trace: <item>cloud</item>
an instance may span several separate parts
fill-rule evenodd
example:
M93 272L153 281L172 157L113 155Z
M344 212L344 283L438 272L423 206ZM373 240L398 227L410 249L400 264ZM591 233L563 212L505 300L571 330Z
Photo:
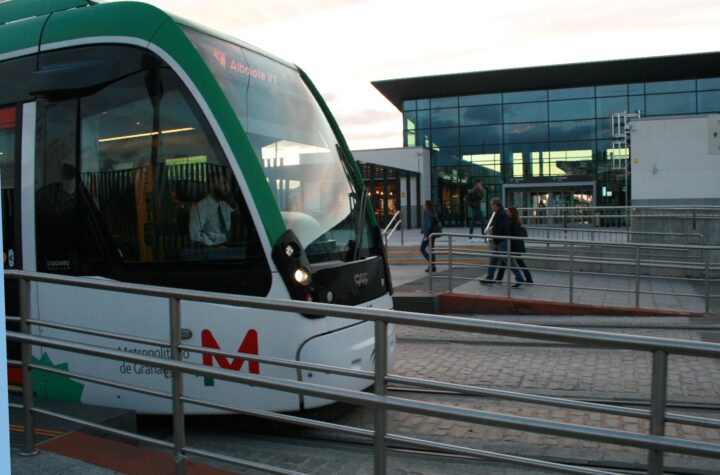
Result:
M318 89L329 91L323 95L352 145L374 148L387 144L400 145L402 140L402 117L369 82L375 80L419 76L454 74L464 72L698 52L718 49L717 26L720 22L720 2L716 0L603 0L516 0L508 2L472 2L465 0L419 0L407 1L361 0L145 0L159 7L244 40L301 66L309 75Z

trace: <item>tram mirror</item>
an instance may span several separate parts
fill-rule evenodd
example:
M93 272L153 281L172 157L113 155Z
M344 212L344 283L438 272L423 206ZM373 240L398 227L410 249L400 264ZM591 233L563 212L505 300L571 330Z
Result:
M137 65L130 66L121 62L106 60L88 60L80 62L59 64L39 70L32 74L30 82L30 90L33 95L51 96L72 95L79 95L91 93L116 80L138 71Z

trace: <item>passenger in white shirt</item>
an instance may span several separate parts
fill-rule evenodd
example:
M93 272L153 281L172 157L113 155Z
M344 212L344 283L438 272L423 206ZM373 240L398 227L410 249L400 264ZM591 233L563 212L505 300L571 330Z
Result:
M210 177L210 193L203 199L195 204L190 211L189 224L189 234L191 240L208 246L212 246L224 244L230 240L232 217L236 207L227 202L231 200L230 185L228 177Z

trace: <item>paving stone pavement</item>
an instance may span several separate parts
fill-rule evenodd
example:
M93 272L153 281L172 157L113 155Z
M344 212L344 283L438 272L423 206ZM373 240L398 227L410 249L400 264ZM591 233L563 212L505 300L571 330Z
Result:
M552 346L526 346L490 345L486 343L520 343L518 339L487 336L452 335L448 332L441 333L438 341L423 340L423 335L428 337L428 330L399 329L399 340L405 340L397 349L395 373L403 375L464 384L527 390L539 390L555 392L576 392L582 395L600 395L604 397L627 398L650 397L651 358L648 352L597 348L587 349L564 345ZM674 355L669 358L668 379L668 400L679 399L697 402L720 402L720 362L701 358ZM672 337L698 341L700 336L688 331L675 331ZM658 330L644 330L643 335L665 337L668 333ZM624 330L616 333L635 334L640 333ZM478 340L485 343L474 344Z
M524 340L399 326L396 374L446 381L576 398L639 402L648 399L650 383L650 361L648 355L638 352L564 346L528 346ZM647 451L604 443L498 428L391 411L388 415L388 430L392 433L519 456L541 458L559 462L595 464L616 469L643 466L647 460ZM194 432L189 441L195 445L307 473L327 474L346 473L372 473L372 448L368 445L356 445L333 433L313 431L289 432L286 440L274 436L249 436L241 431L215 429L205 434ZM511 415L648 434L648 421L635 418L477 397L391 391L394 396ZM706 359L671 357L669 369L669 402L691 402L717 405L720 400L720 363ZM390 451L388 465L390 474L448 474L489 473L494 474L547 473L510 465L477 461L447 460L427 455L414 455ZM698 321L690 319L598 317L567 317L560 319L534 317L535 323L634 324L671 324L692 326ZM667 423L667 436L720 444L720 431L715 429ZM361 408L345 407L326 421L369 429L373 428L373 411ZM716 474L717 461L666 453L666 467ZM701 341L703 333L691 330L631 329L616 328L615 332L687 339ZM711 410L672 408L668 411L720 418L720 409ZM498 316L496 320L533 321L533 317Z
M231 432L223 432L204 437L193 446L200 448L206 448L232 455L298 472L319 475L353 474L368 475L374 473L372 446L344 445L329 442L307 441L300 439L286 439L239 436ZM461 475L481 474L500 475L545 474L549 472L505 464L472 460L446 460L442 458L414 453L402 453L389 450L387 468L389 474L402 475L454 474ZM252 470L243 470L239 472L251 475L265 473ZM220 468L233 469L230 465L212 463Z
M449 382L576 398L625 401L640 401L650 399L651 362L649 354L636 351L570 347L566 345L544 346L518 346L522 340L488 335L471 335L439 330L400 327L395 374ZM536 434L405 414L392 413L388 426L390 431L455 444L531 457L548 457L554 460L591 460L597 463L645 464L648 451L608 444ZM483 398L417 393L398 393L392 395L506 414L648 434L648 421L635 418ZM703 358L671 356L668 373L668 400L670 404L681 402L715 405L712 412L670 408L668 412L678 412L716 418L720 417L720 362ZM667 436L720 444L720 431L716 429L667 423ZM701 341L702 335L693 330L617 329L613 332ZM713 471L716 461L666 454L667 465ZM336 422L372 428L372 414L368 411L353 411L339 418ZM633 319L632 323L691 325L690 319ZM629 322L621 318L576 318L576 322ZM518 317L496 317L500 320Z

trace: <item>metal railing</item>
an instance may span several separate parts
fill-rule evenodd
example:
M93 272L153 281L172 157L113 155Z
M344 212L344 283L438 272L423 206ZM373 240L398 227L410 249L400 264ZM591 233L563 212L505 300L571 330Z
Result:
M524 267L518 266L517 259L533 262L537 265L525 267L530 271L541 271L564 275L567 279L566 284L532 281L534 287L564 288L568 290L568 303L576 303L575 292L580 290L630 293L634 295L634 308L640 308L640 295L667 295L667 291L654 290L642 287L641 280L674 280L694 284L702 289L702 294L677 292L672 295L679 297L702 298L705 313L711 313L711 302L720 298L720 294L712 294L720 280L720 246L660 244L621 242L605 242L569 239L560 236L552 238L536 237L492 236L499 239L525 242L526 252L521 254L511 251L511 245L503 251L470 247L464 242L459 243L457 239L464 240L472 235L456 233L435 233L430 236L433 246L429 246L429 251L437 260L434 265L449 265L447 277L435 275L428 261L427 291L433 292L433 279L447 279L449 292L453 292L455 280L477 281L478 277L457 276L457 268L487 268L488 264L481 262L494 257L501 260L495 270L503 269L506 297L513 297L511 271L523 271ZM576 283L577 276L599 276L624 278L629 285L625 288L593 287Z
M720 220L720 206L703 206L693 205L684 207L676 206L591 206L518 208L519 215L526 225L544 225L569 227L576 226L587 226L631 229L641 231L653 224L671 224L681 227L682 232L698 232L703 222Z
M635 231L628 229L620 229L589 227L559 227L529 225L525 227L530 237L543 237L547 239L561 237L565 239L606 242L646 242L660 244L704 244L704 234L697 232L681 233L658 231Z
M22 360L9 363L23 366L23 404L9 404L13 408L23 410L25 428L23 454L36 454L33 418L37 414L54 417L175 452L175 473L183 474L189 456L201 457L271 473L288 474L297 472L188 446L185 436L185 404L197 405L317 429L332 430L373 440L375 474L386 474L388 447L392 444L419 449L428 449L461 456L551 470L558 473L597 474L614 473L605 470L454 445L387 432L387 411L397 411L489 426L606 443L647 450L647 467L650 474L662 474L665 452L720 459L720 444L665 436L667 422L720 429L720 420L667 412L668 356L679 355L720 359L720 344L598 332L583 330L344 306L213 293L19 271L6 271L5 277L19 280L22 316L9 319L20 322L21 332L8 331L8 339L22 343ZM648 352L652 354L651 404L648 410L401 376L388 372L388 324L411 325L429 328ZM300 318L297 313L321 316L327 315L374 322L376 355L374 373L289 360L193 347L181 343L180 301L201 302L292 313L287 318ZM32 286L41 283L54 284L164 298L168 300L169 341L160 341L55 323L53 327L69 333L100 335L107 338L151 344L171 349L169 359L128 352L32 334L30 328L49 324L32 317L29 304ZM35 369L172 401L173 436L171 442L112 428L34 406L32 373ZM189 397L184 393L183 378L185 374L216 378L241 384L317 397L359 405L374 410L374 428L370 430L255 409L238 407ZM650 421L649 434L559 422L388 396L388 382L453 391L469 396L494 398L633 417ZM87 356L148 365L169 371L172 381L170 393L127 385L98 376L85 375L30 362L33 345L83 354ZM274 365L311 369L375 381L373 393L220 369L182 361L184 351L221 355Z
M383 230L382 233L384 240L385 247L387 248L388 242L395 231L402 222L401 215L401 211L397 211L393 216L390 221ZM403 230L401 226L401 241L405 241L402 235Z

